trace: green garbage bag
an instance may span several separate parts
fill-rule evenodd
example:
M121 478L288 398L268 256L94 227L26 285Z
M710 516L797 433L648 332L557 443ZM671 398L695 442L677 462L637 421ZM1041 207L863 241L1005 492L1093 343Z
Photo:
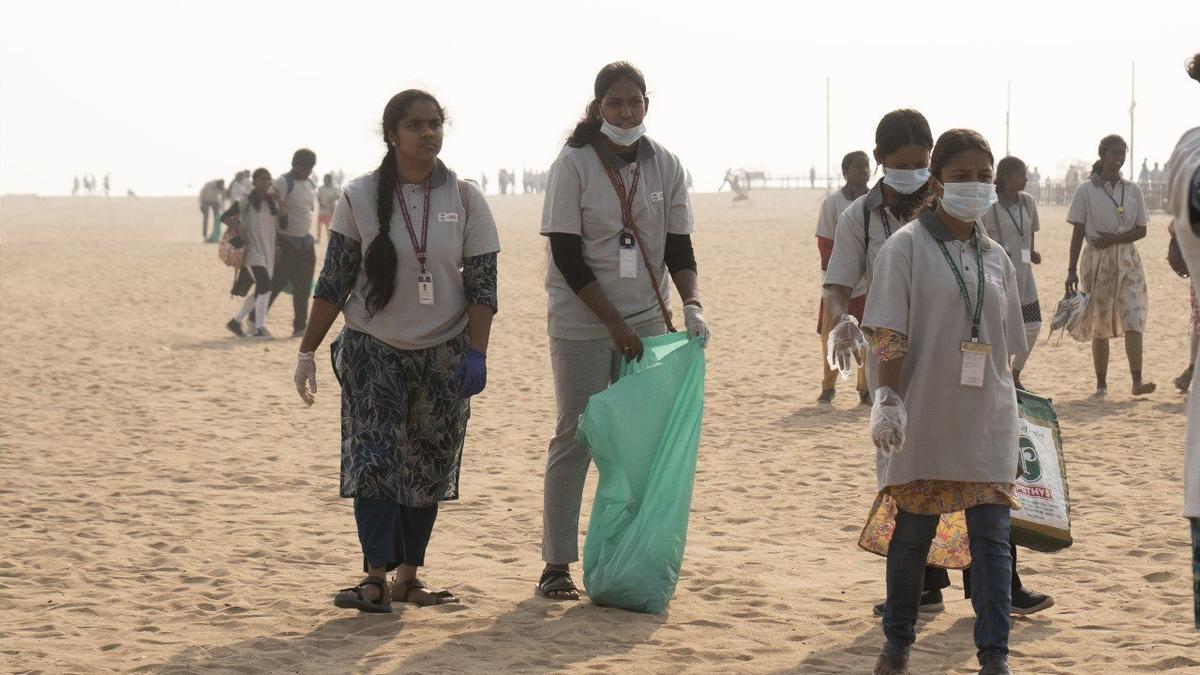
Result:
M643 361L623 363L618 381L607 389L591 397L579 421L576 439L588 448L600 474L584 548L584 587L595 604L651 613L663 613L674 592L683 559L702 418L705 366L703 346L681 332L644 339L645 353Z

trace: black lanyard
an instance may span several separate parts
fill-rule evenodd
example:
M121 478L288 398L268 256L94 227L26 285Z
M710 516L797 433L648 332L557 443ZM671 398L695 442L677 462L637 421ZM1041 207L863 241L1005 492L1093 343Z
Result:
M411 219L403 192L398 182L395 191L398 197L403 217L418 261L420 265L422 274L426 273L426 264L429 222L431 187L431 181L428 177L424 184L424 200L422 230L421 238L418 242L413 223Z
M885 240L891 236L892 230L890 220L887 214L886 207L880 207L879 213L880 213L882 224L885 234Z
M1019 197L1016 205L1018 208L1018 214L1020 221L1011 214L1011 207L1005 206L1004 208L1014 226L1017 230L1021 239L1022 246L1024 243L1023 239L1024 235L1023 225L1024 217L1024 209ZM1000 238L1000 242L1002 247L1004 246L1004 239L1002 229L1002 225L1000 220L997 215L995 218L996 224L996 231ZM994 214L996 207L996 203L992 207Z
M1124 215L1124 208L1123 204L1125 199L1125 182L1121 181L1121 200L1119 204L1112 194L1114 193L1111 193L1101 185L1102 190L1114 205L1116 207L1118 215ZM1115 194L1115 185L1113 191Z
M972 312L970 296L962 274L950 255L944 242L939 239L937 243L957 282L966 307L968 317L972 324L971 340L978 343L979 337L985 291L985 279L981 246L977 232L971 240L975 248L975 256L977 267L978 286L977 301Z

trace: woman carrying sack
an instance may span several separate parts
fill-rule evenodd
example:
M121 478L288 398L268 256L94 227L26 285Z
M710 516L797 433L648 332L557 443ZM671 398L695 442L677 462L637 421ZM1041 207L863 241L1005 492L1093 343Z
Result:
M644 119L649 103L644 75L630 63L616 62L603 67L594 81L594 97L551 168L540 230L549 240L550 262L547 266L548 330L557 406L557 427L549 446L544 487L543 571L536 588L541 596L557 600L576 600L580 597L568 567L578 560L579 511L590 457L586 448L575 440L578 420L590 396L605 389L617 375L620 359L641 359L644 350L640 338L672 332L668 272L683 300L685 324L689 334L707 343L709 332L702 313L691 235L693 225L684 170L677 157L644 134Z
M330 348L334 371L342 389L341 497L352 498L366 578L335 596L334 605L374 613L391 612L391 601L435 605L458 601L449 591L435 591L418 578L441 501L457 499L460 462L470 410L469 399L486 385L486 354L492 320L497 306L497 254L500 248L493 218L480 189L461 181L437 158L443 142L444 110L431 94L410 89L393 96L383 111L382 130L388 149L378 169L348 183L334 213L326 257L298 357L295 382L302 401L311 406L316 392L315 352L340 311L346 325ZM397 572L390 584L385 575L393 569Z

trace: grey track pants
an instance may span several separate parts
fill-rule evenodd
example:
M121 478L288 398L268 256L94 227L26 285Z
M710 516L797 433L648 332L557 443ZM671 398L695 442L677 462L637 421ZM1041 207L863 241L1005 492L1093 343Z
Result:
M579 419L590 396L607 388L619 372L620 357L613 349L611 339L585 340L565 340L551 337L549 343L557 407L556 433L550 441L544 483L544 497L542 558L548 564L569 564L579 560L578 541L580 512L585 480L590 464L590 456L586 448L574 440ZM666 333L665 323L657 321L633 327L642 338Z

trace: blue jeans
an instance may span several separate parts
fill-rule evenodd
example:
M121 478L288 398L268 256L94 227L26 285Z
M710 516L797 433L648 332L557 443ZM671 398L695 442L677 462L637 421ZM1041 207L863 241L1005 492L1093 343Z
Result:
M1004 505L984 504L966 510L969 544L972 559L971 598L976 617L974 635L979 663L1007 659L1011 600L1010 508ZM939 520L938 515L919 515L899 510L887 560L887 597L882 624L888 642L906 646L915 642L915 628L922 590L926 560Z

